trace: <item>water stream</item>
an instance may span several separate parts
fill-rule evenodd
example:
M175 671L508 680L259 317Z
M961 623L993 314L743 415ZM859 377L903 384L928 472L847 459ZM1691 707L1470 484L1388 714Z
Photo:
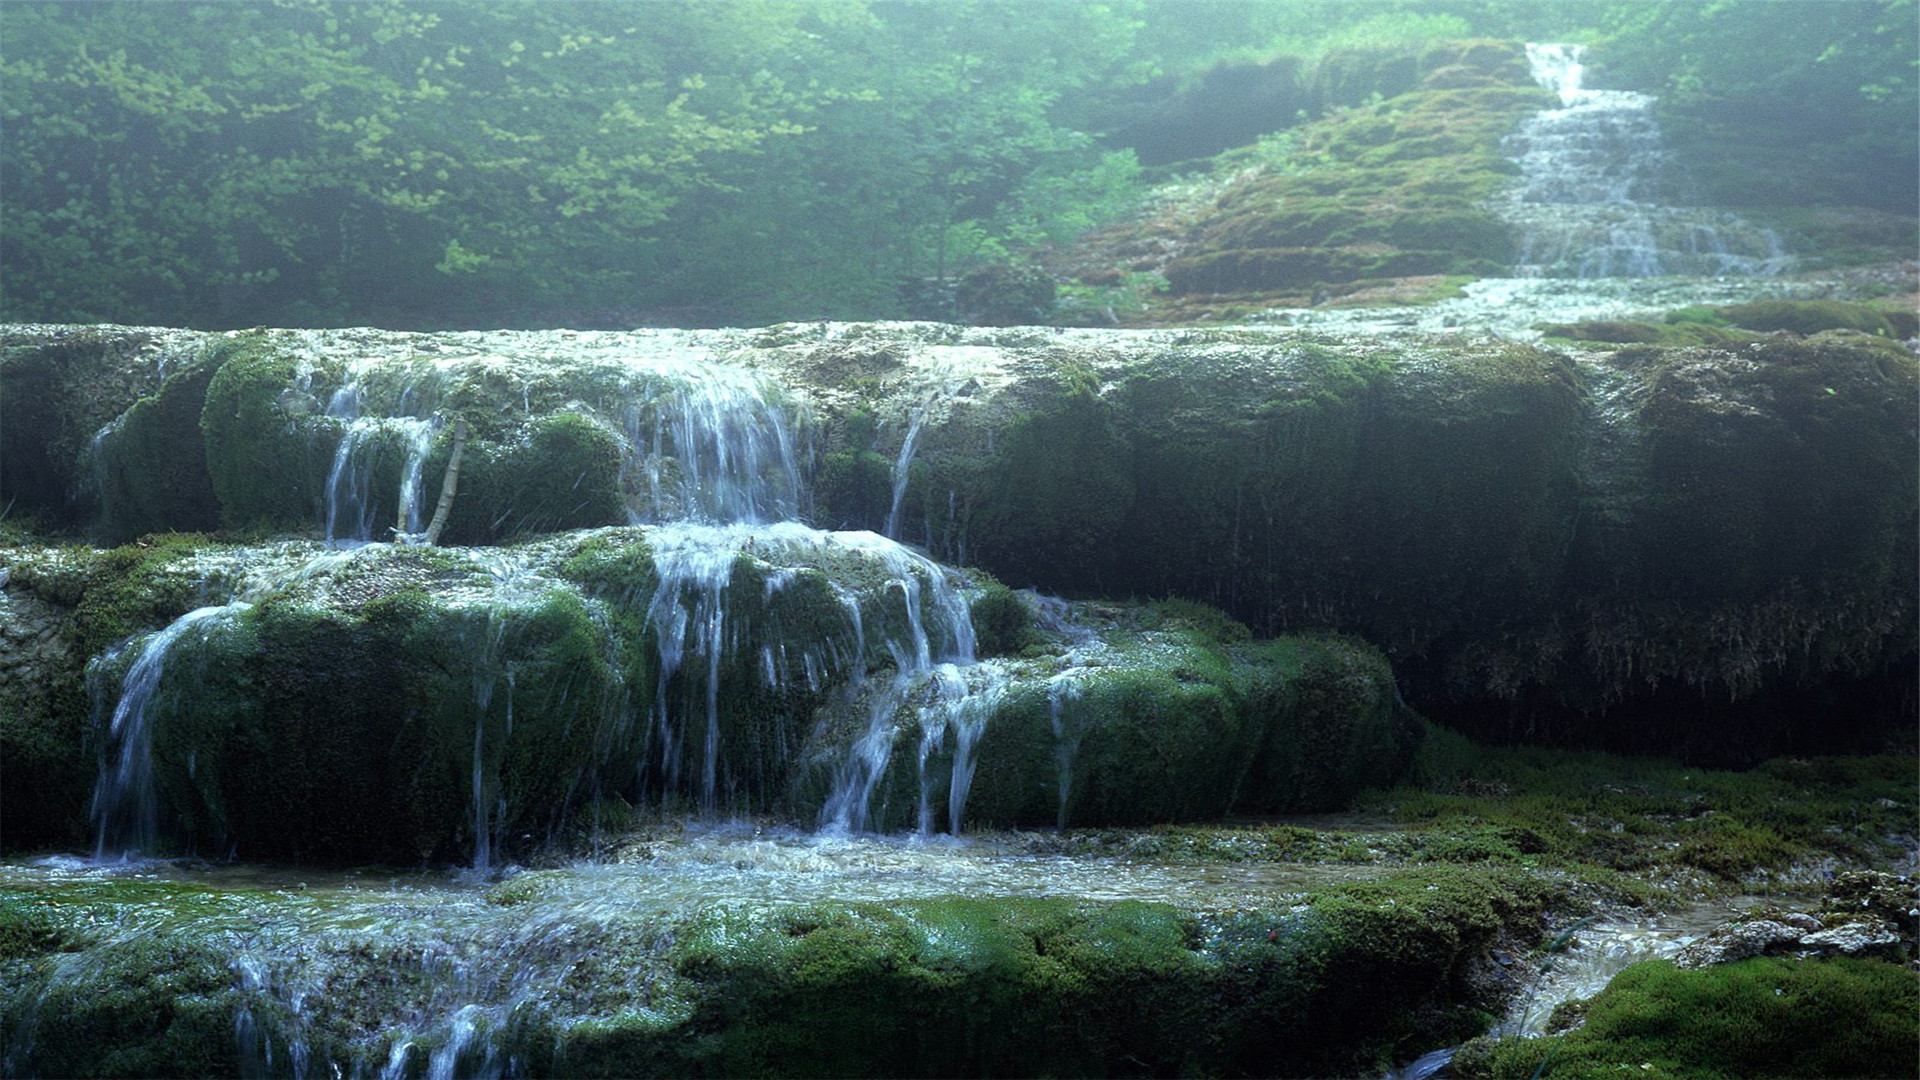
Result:
M1522 123L1505 147L1520 169L1520 180L1494 206L1520 237L1517 277L1647 277L1682 274L1713 276L1775 274L1792 265L1776 234L1729 213L1672 204L1675 182L1654 110L1656 97L1631 91L1586 88L1583 45L1529 44L1527 53L1536 82L1558 93L1562 107L1544 111Z

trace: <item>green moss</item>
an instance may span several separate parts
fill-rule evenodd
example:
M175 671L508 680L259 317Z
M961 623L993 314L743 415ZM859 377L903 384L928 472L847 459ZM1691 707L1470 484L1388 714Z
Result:
M1040 640L1032 613L1024 602L1007 586L989 577L985 582L980 594L971 599L969 613L975 635L977 656L983 657L1017 655Z
M1763 335L1712 324L1696 318L1673 318L1671 312L1664 323L1630 322L1586 322L1574 324L1543 324L1538 327L1549 341L1608 344L1657 344L1675 346L1704 345L1727 345L1763 340Z
M500 441L473 438L466 444L458 489L444 535L449 543L494 543L529 534L616 524L628 519L620 485L623 447L620 435L601 423L579 413L561 412L538 417ZM437 492L451 452L451 428L441 434L423 472L429 491Z
M848 448L827 454L823 459L815 489L818 511L836 528L877 528L883 525L891 507L892 495L892 464L873 450Z
M96 444L94 465L101 510L99 533L107 542L121 542L147 532L211 530L220 526L220 509L208 470L200 426L208 384L217 371L217 349L213 361L204 361L169 376L156 395L138 400Z
M1895 856L1887 838L1908 829L1915 810L1911 757L1779 759L1745 772L1702 769L1664 760L1542 749L1477 747L1442 729L1431 729L1422 740L1413 772L1417 781L1364 799L1386 809L1406 831L1375 843L1390 858L1500 862L1568 868L1609 889L1628 883L1617 874L1659 878L1692 870L1695 882L1756 885L1794 867L1834 862L1873 865Z
M1044 899L954 899L770 909L724 908L697 917L675 945L675 971L695 987L695 1070L733 1075L1254 1074L1361 1072L1398 1040L1459 1029L1461 1019L1485 1015L1459 975L1463 963L1505 927L1533 923L1552 891L1507 878L1429 872L1374 886L1333 891L1313 899L1307 912L1244 912L1202 920L1161 905Z
M1756 331L1790 331L1804 335L1832 329L1847 329L1880 336L1892 336L1892 328L1883 315L1868 305L1832 300L1757 300L1742 304L1715 308L1713 313L1734 325Z
M1894 962L1840 958L1821 960L1758 958L1685 972L1664 961L1645 962L1623 972L1586 1006L1586 1024L1567 1035L1472 1044L1455 1059L1454 1072L1462 1077L1547 1077L1568 1080L1636 1074L1712 1078L1887 1077L1911 1073L1920 1025L1920 975Z
M1279 639L1267 647L1270 666L1255 668L1249 681L1247 709L1264 720L1264 739L1235 808L1243 812L1319 811L1345 808L1363 788L1388 786L1401 776L1410 764L1420 733L1411 716L1396 703L1393 675L1383 655L1351 639L1315 636Z
M307 359L275 345L266 335L256 334L226 336L215 344L218 367L207 386L200 426L204 440L207 468L225 527L240 531L306 531L323 519L326 480L339 434L338 423L295 404L287 391L325 376Z
M43 1075L121 1077L234 1075L239 1071L233 1025L241 1003L219 948L190 934L161 932L122 943L118 948L56 966L39 964L0 997L0 1013L9 1029L32 1023L29 1042L34 1072Z
M1167 628L1105 650L1092 663L1049 677L1016 679L995 706L975 749L975 770L965 813L968 826L1149 824L1213 819L1230 812L1255 814L1343 807L1362 787L1392 782L1406 765L1417 732L1396 710L1387 666L1376 652L1345 639L1295 638L1230 648L1200 631ZM928 766L935 802L944 807L954 736L949 731ZM895 797L910 813L915 792L902 789Z
M85 567L82 577L71 585L79 591L71 600L75 608L71 632L76 651L83 657L97 656L109 646L142 631L157 630L209 600L212 583L180 564L191 555L212 542L204 534L168 534L152 536L78 560Z

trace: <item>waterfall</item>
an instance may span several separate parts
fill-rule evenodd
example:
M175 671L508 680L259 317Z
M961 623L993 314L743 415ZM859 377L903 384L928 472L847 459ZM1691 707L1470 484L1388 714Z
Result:
M913 409L899 455L896 460L892 474L893 485L890 509L883 530L884 535L890 538L898 538L899 513L905 495L921 429L928 409L924 404Z
M1559 95L1560 106L1529 117L1506 142L1506 150L1521 170L1518 182L1493 206L1516 232L1519 251L1515 274L1524 277L1641 277L1667 275L1749 275L1777 273L1791 264L1775 233L1725 212L1658 202L1669 182L1668 158L1654 112L1655 96L1631 91L1588 89L1584 84L1583 45L1529 44L1527 50L1535 81Z
M330 398L326 414L346 423L330 468L325 493L326 513L324 535L327 543L341 546L371 542L379 537L380 523L375 520L378 505L371 488L379 465L395 445L404 450L398 490L395 531L406 537L420 532L424 526L422 500L422 469L440 424L432 418L364 416L358 370ZM410 391L402 395L403 401L411 396Z
M153 725L167 659L177 640L197 631L202 641L222 622L251 607L238 601L224 605L202 607L189 612L147 638L124 678L122 688L105 731L106 744L90 810L96 826L96 859L125 859L152 849L158 835L158 805L152 761ZM112 663L121 653L106 653L102 662Z
M630 494L629 520L636 524L688 520L719 524L734 522L764 523L798 519L804 510L804 491L794 425L785 402L752 372L683 355L637 358L630 369L637 384L622 412L630 452L622 464L622 485Z

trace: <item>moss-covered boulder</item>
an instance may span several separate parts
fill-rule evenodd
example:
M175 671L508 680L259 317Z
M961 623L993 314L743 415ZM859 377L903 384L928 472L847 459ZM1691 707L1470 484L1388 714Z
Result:
M1308 636L1257 642L1223 614L1194 604L1136 606L1089 604L1056 607L1020 657L991 661L960 671L936 669L910 682L876 686L839 709L830 707L802 753L794 802L845 816L843 799L856 799L850 820L876 828L958 832L961 828L1163 823L1214 819L1227 814L1324 810L1345 806L1361 788L1392 783L1408 765L1420 735L1410 715L1396 703L1391 672L1377 652L1351 640Z
M222 523L232 530L283 531L310 529L324 518L326 481L340 433L338 422L319 410L314 363L304 350L286 348L262 334L235 336L221 343L224 355L206 391L201 423L206 465L221 508Z
M1741 304L1716 308L1714 313L1734 325L1756 331L1790 331L1804 335L1837 329L1852 330L1879 336L1892 336L1892 327L1882 313L1867 305L1833 300L1757 300Z
M37 514L50 523L78 531L98 526L103 484L114 488L106 512L123 520L108 522L108 532L120 539L156 529L205 527L207 502L203 469L195 458L197 437L179 438L197 422L197 399L204 391L210 358L203 334L157 328L10 326L0 329L0 497L16 514ZM167 515L174 509L152 488L157 481L169 485L187 515L177 523ZM145 401L130 432L122 415Z
M1403 1041L1434 1042L1479 1026L1504 990L1473 975L1512 934L1530 936L1559 891L1519 875L1442 869L1320 891L1226 914L1161 903L1047 897L906 896L885 902L656 902L647 867L526 875L480 897L469 889L284 889L141 882L16 881L0 891L0 1021L16 1071L68 1075L247 1075L297 1050L312 1066L348 1074L387 1067L465 1072L507 1060L532 1073L577 1076L898 1076L1039 1073L1098 1075L1345 1073L1377 1070Z
M1920 1027L1920 975L1902 963L1842 958L1820 960L1761 958L1687 972L1666 961L1645 962L1621 973L1583 1009L1583 1024L1570 1034L1471 1043L1453 1059L1453 1074L1473 1078L1552 1076L1595 1078L1637 1071L1674 1076L1806 1077L1889 1077L1910 1073Z

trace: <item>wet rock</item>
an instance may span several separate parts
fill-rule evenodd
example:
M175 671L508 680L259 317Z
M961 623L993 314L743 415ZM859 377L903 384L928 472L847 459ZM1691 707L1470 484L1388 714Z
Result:
M1796 944L1806 930L1769 919L1756 919L1727 925L1716 929L1705 938L1682 949L1674 958L1675 965L1682 968L1696 968L1744 959Z

